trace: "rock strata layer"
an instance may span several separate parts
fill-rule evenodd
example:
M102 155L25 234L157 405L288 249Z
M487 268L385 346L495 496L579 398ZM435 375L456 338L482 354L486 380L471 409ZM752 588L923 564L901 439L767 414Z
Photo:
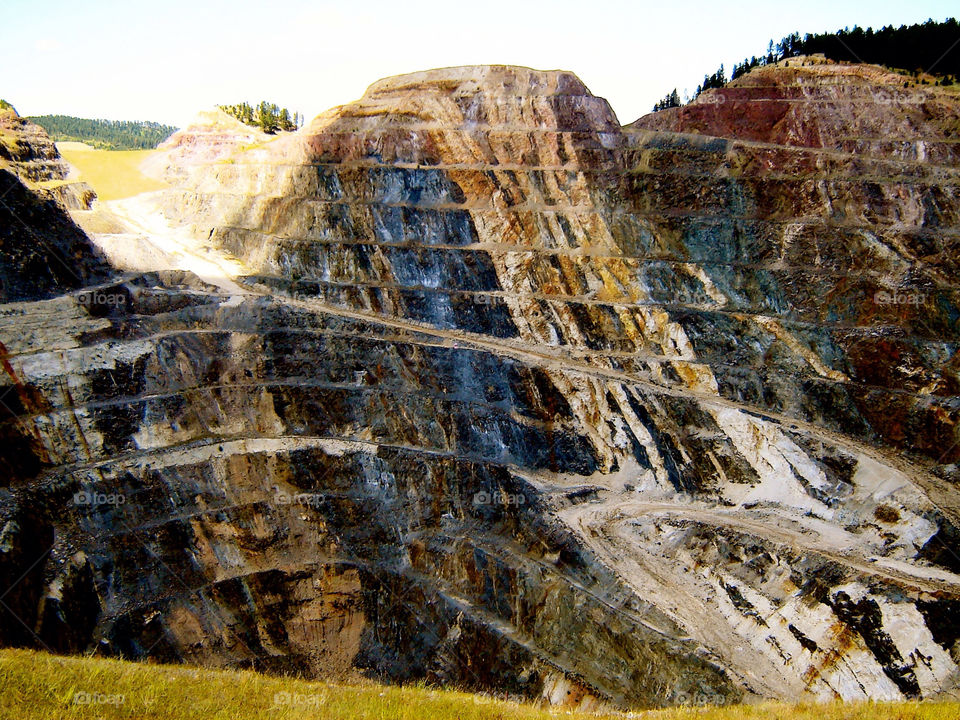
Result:
M161 244L167 236L212 272L128 274L90 291L4 307L0 323L7 388L6 443L0 576L15 585L0 632L1 642L318 675L359 671L394 681L417 679L509 692L582 707L734 702L751 695L789 699L933 697L957 688L960 564L957 560L958 243L957 97L939 89L902 88L902 79L871 67L818 64L760 69L693 106L648 116L627 127L572 74L496 66L436 70L379 81L357 102L328 111L297 133L250 143L198 125L170 138L164 178L179 182L124 241ZM137 220L145 202L115 206L119 218Z

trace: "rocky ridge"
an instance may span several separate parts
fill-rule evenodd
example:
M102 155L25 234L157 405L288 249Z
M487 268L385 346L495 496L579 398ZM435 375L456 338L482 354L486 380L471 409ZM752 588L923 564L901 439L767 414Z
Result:
M957 366L957 98L939 90L904 89L878 68L820 64L763 68L689 107L654 114L622 129L611 109L571 74L495 66L436 70L379 81L358 102L331 110L296 134L252 144L196 125L171 138L167 175L176 189L112 208L162 272L120 276L93 307L77 294L5 308L0 334L14 405L4 428L20 450L8 469L0 577L23 577L8 603L30 633L5 620L2 641L175 660L317 674L358 670L395 681L415 678L543 697L557 704L638 706L765 697L926 698L956 690L959 645L952 622L960 590L956 556ZM100 237L97 243L123 267L116 238Z
M104 278L109 273L99 253L69 216L68 211L88 208L96 195L87 184L71 179L69 167L59 155L54 144L41 127L19 116L14 108L0 109L0 301L37 299L66 288L77 288Z
M147 174L163 182L176 183L184 181L193 169L226 159L233 153L268 141L271 137L256 128L247 125L218 109L200 112L182 131L177 132L158 146L159 152L145 160L144 170Z
M88 209L96 196L89 184L72 179L68 164L61 158L53 142L42 128L29 120L20 117L14 108L0 109L0 168L14 175L42 196L55 200L65 208L75 210Z

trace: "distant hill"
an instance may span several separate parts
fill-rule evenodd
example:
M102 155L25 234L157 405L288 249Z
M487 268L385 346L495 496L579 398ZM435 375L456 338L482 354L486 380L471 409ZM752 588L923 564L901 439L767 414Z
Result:
M845 28L834 33L807 34L802 38L796 33L786 37L774 48L774 53L782 58L804 55L822 54L830 59L842 62L856 62L876 64L918 73L928 73L950 81L960 74L960 53L951 52L960 40L960 23L953 17L941 23L929 20L924 23L896 28L891 25L876 30L855 26L851 29Z
M176 127L148 121L118 121L99 119L89 119L60 115L31 116L29 119L44 128L54 141L77 141L89 144L99 149L121 150L152 149L176 131Z
M923 74L933 75L937 84L952 85L960 75L960 53L951 52L960 39L960 23L953 17L939 23L930 19L924 23L896 28L891 25L875 30L856 26L831 32L801 36L797 33L786 36L779 43L769 42L766 54L751 57L734 66L729 77L732 81L755 68L793 57L821 54L832 61L875 64L910 72L919 78ZM729 79L722 65L715 73L706 76L693 95L694 100L705 90L723 87ZM681 105L678 94L675 88L653 107L654 112Z

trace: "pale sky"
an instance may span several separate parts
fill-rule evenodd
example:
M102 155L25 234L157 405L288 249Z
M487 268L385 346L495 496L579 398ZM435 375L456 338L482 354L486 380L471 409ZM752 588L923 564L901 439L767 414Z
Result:
M55 114L164 122L182 127L197 112L217 104L266 99L302 112L308 120L329 107L357 99L378 78L430 68L471 64L511 64L574 71L594 93L609 100L623 125L650 111L652 104L673 88L694 90L705 74L766 50L767 42L793 32L821 32L856 25L877 27L943 19L960 14L956 0L819 0L762 2L670 0L656 2L483 0L469 3L407 0L352 2L157 0L148 3L137 0L1 0L0 19L0 96L15 105L22 115Z

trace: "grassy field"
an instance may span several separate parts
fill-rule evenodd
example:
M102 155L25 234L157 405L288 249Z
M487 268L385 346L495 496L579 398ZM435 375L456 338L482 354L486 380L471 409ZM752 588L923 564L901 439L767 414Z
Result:
M343 685L266 676L247 671L215 671L98 659L55 656L31 651L0 649L0 717L27 720L54 720L70 718L125 718L177 720L286 720L317 718L328 720L421 720L470 720L493 719L543 720L559 717L581 720L608 718L643 717L653 720L953 720L960 717L960 703L886 703L785 705L776 703L651 711L626 714L594 715L500 701L481 696L419 686L396 687L373 684Z
M113 200L164 188L165 184L141 174L140 165L154 150L132 150L114 151L91 149L81 149L82 143L58 143L61 154L68 162L79 170L82 179L92 186L101 200Z

